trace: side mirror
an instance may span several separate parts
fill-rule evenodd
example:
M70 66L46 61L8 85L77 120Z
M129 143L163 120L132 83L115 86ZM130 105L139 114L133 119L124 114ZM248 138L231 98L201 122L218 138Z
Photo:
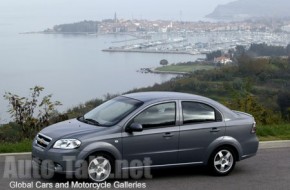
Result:
M135 123L133 123L129 126L127 126L126 131L127 132L139 132L143 131L143 128L141 124Z

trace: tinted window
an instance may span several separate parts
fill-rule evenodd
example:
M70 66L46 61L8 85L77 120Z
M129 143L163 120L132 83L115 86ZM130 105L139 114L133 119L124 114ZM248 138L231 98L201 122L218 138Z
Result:
M211 107L205 104L196 102L182 102L182 103L183 123L185 124L189 123L193 123L208 122L216 121L216 114L215 110Z
M173 126L175 125L176 111L176 107L175 103L165 103L163 104L159 104L151 107L143 111L130 122L131 123L138 123L143 125L143 128L162 127Z

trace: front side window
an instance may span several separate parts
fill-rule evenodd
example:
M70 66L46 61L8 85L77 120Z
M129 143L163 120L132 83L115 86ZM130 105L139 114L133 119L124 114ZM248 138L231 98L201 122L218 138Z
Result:
M169 103L165 103L152 106L143 111L130 122L131 123L135 123L142 124L142 125L144 129L149 128L163 127L174 126L176 122L176 104L173 102Z
M117 97L102 104L91 111L84 115L84 120L97 122L99 125L104 126L111 126L119 122L120 121L133 111L135 110L143 104L144 103L137 100L125 97Z
M212 122L217 121L216 116L216 112L214 108L205 104L197 102L182 102L182 108L183 120L183 124L197 123L206 122Z

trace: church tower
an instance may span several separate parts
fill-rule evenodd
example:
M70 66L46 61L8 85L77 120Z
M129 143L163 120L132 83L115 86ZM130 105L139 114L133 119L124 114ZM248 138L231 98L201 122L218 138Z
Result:
M118 21L117 17L117 13L115 11L114 18L114 22L117 23Z

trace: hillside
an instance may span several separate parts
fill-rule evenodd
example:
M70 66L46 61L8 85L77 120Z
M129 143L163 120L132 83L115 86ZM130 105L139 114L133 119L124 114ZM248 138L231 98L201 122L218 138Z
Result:
M98 30L98 26L99 22L95 21L84 21L80 22L67 24L63 24L54 26L53 29L48 29L43 32L48 33L96 33Z
M217 6L215 10L205 17L213 19L232 20L241 20L251 18L281 18L290 17L289 6L290 8L290 1L286 0L262 0L264 1L258 0L236 0L238 1L231 2L227 4Z
M290 57L285 56L279 57L254 57L248 56L253 54L266 53L262 49L266 50L272 47L262 46L251 47L247 52L243 52L239 55L239 51L235 52L237 61L236 64L218 67L208 70L198 70L184 76L180 76L161 84L156 84L150 87L135 89L126 93L144 91L167 91L186 92L206 96L214 99L224 104L233 110L237 110L249 113L253 115L259 127L258 136L263 140L290 139ZM35 118L28 120L22 125L18 124L14 121L5 125L0 128L0 142L3 144L0 147L0 152L9 152L30 151L31 140L34 136L43 126L35 125ZM79 116L84 114L103 102L116 96L108 93L103 99L95 99L70 109L66 113L53 115L45 126L61 121ZM23 129L30 132L26 133L30 138L25 138Z

